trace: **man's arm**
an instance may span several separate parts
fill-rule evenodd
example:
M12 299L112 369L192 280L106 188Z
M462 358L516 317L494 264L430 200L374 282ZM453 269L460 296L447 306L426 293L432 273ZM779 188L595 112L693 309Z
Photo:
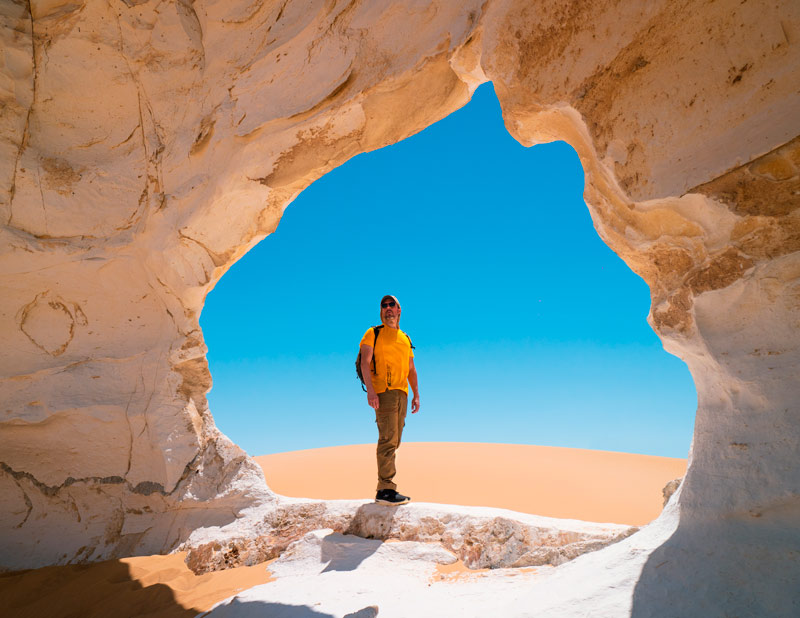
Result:
M409 358L409 369L408 380L413 392L412 405L411 409L412 415L420 410L420 402L418 386L418 379L413 357Z
M360 344L361 358L361 369L367 391L368 404L377 411L379 405L379 399L374 389L371 377L372 376L371 365L374 351L372 347L366 344Z

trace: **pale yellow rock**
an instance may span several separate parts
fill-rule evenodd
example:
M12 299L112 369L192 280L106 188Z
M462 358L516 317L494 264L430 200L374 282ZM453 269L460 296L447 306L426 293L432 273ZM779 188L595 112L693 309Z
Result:
M778 531L797 530L800 508L798 376L800 372L800 199L800 86L800 6L795 2L571 2L506 0L451 2L249 2L236 0L76 2L56 1L0 4L0 150L1 396L0 515L3 568L16 568L172 550L198 530L261 519L275 502L257 466L215 429L205 396L211 384L198 319L206 294L237 259L276 228L287 204L314 180L355 155L404 139L464 105L480 82L493 81L509 132L525 146L563 138L577 150L586 173L586 201L598 233L651 287L651 323L667 349L688 362L700 400L690 466L680 491L680 522L672 548L722 536L723 523L697 537L698 526L724 521L756 535L765 557L750 573L777 564ZM702 572L702 566L673 560L659 572L664 581Z

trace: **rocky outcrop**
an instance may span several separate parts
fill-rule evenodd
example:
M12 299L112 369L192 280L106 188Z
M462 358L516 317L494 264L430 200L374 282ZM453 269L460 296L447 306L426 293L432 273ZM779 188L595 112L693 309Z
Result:
M586 173L586 202L600 237L649 283L652 296L650 322L668 350L686 361L695 379L699 402L690 466L680 492L680 523L670 542L677 552L711 538L720 520L747 530L766 564L781 564L781 530L796 530L800 515L800 468L793 464L800 443L797 376L800 363L800 225L798 215L800 18L796 3L623 1L595 3L506 0L387 4L352 1L256 2L207 0L54 2L7 2L0 6L2 49L0 169L1 325L0 510L3 568L17 568L171 550L198 528L222 526L271 508L274 498L254 465L215 430L205 397L211 383L198 318L205 296L230 265L276 228L286 205L315 179L353 156L401 140L464 105L478 83L493 81L509 132L525 146L563 138L577 150ZM709 565L670 560L658 571L662 581L705 572Z
M671 498L675 493L679 487L682 481L682 478L678 478L670 481L662 488L663 502L663 506L666 506Z
M626 538L636 531L636 527L614 524L601 524L536 516L489 508L414 504L401 509L363 502L349 501L318 502L294 499L282 499L279 504L269 510L261 521L226 527L224 531L201 530L191 535L185 546L189 548L186 563L197 574L219 569L257 564L281 555L289 546L310 532L321 529L369 539L438 543L459 558L469 569L558 565Z

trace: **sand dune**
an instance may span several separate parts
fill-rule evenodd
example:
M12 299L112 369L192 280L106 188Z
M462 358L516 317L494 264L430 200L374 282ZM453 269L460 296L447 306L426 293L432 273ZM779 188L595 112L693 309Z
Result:
M637 525L648 523L660 513L663 502L661 490L668 481L684 476L687 460L634 454L542 446L476 443L406 443L398 450L398 474L396 478L400 491L411 496L414 501L477 506L492 506L545 516ZM376 484L375 444L368 444L298 451L256 457L271 488L281 495L327 499L373 498Z
M540 515L616 523L643 524L657 516L662 506L661 489L669 480L684 475L686 460L564 448L517 445L442 443L404 443L398 454L398 484L417 501L501 507ZM0 575L0 618L132 617L173 618L193 616L241 590L270 581L271 576L266 564L195 576L183 563L184 554L165 556L145 556L85 565L46 568ZM257 457L273 490L284 495L329 499L374 497L375 476L375 445L354 445L276 454ZM438 567L440 577L465 570L459 562L449 567Z

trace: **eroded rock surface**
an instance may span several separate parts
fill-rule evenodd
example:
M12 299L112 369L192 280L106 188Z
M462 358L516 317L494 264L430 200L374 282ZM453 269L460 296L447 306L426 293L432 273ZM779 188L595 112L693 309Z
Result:
M257 564L281 555L286 548L309 532L324 528L340 533L370 539L438 543L458 557L470 569L562 564L580 555L622 540L636 531L636 527L614 524L602 524L542 517L489 508L415 504L397 509L371 503L351 501L317 502L284 498L274 507L266 510L261 521L229 526L223 531L197 531L186 542L188 566L197 574L224 568Z
M465 616L487 615L487 601L508 594L508 569L500 569L491 574L481 572L479 581L468 582L470 595L454 594L454 585L437 577L437 567L454 563L456 559L454 555L436 544L413 542L388 543L340 534L330 530L321 529L310 532L294 543L283 556L269 566L277 579L270 585L253 588L222 602L208 614L214 618L251 616L266 613L286 616L297 615L354 618L454 615ZM533 573L521 573L522 578L534 579ZM464 593L464 583L459 582L459 592ZM485 601L474 603L482 597Z
M1 3L0 247L2 351L0 355L0 524L3 568L18 568L172 550L198 529L229 526L275 507L258 468L215 429L205 397L211 383L198 318L206 294L234 261L275 229L287 204L315 179L355 155L401 140L464 105L479 83L493 81L509 132L525 146L563 138L576 149L585 168L587 204L600 237L649 283L652 296L650 321L667 349L687 362L697 385L699 404L690 466L680 492L680 522L670 544L681 558L720 521L743 528L759 549L759 566L746 571L745 582L781 563L800 520L799 428L800 322L800 145L800 6L795 2L571 2L506 0L434 2L172 0L96 2L51 0ZM668 560L658 569L661 580L702 577L709 565ZM714 581L697 593L713 597L724 582Z

